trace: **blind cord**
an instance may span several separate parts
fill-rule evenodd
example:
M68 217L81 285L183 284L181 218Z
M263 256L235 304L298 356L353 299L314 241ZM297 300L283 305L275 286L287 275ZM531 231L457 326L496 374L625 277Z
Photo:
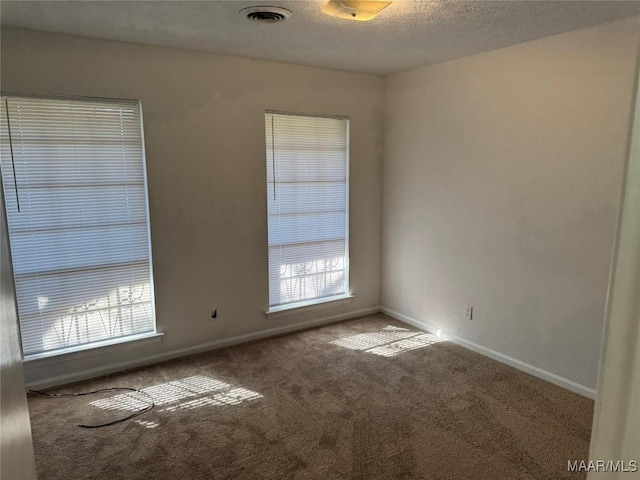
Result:
M11 158L13 175L14 179L15 192L17 205L17 211L20 212L20 206L18 189L14 158L14 154L12 140L9 112L8 105L8 100L5 96L5 109L7 118L7 122L9 142Z
M272 145L271 143L272 149L272 162L273 184L273 189L274 201L276 201L276 184L275 161L275 151L274 128L274 122L273 115L271 115L271 125Z
M149 405L123 418L100 424L89 425L87 424L80 424L77 426L84 428L99 428L114 425L126 421L143 414L153 409L155 405L152 397L147 393L142 390L129 387L113 387L86 392L74 393L62 393L58 394L54 393L48 393L30 389L28 392L37 394L43 396L56 398L84 396L111 391L127 391L140 393L148 397Z

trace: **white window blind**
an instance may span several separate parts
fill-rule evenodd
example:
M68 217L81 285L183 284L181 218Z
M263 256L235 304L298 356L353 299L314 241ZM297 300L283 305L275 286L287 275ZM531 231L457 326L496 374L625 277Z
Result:
M270 113L265 115L266 142L269 272L269 298L270 310L296 307L348 295L348 189L349 119Z
M102 342L156 332L152 285L150 243L140 101L19 96L3 96L1 106L1 139L0 158L14 270L23 351L25 355L54 354Z

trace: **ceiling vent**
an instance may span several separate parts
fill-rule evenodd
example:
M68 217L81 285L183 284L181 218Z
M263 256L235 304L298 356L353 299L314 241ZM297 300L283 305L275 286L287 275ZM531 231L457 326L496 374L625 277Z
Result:
M240 10L240 14L250 20L263 23L275 23L283 21L291 17L292 13L288 10L280 7L270 6L253 6L255 7L250 7Z

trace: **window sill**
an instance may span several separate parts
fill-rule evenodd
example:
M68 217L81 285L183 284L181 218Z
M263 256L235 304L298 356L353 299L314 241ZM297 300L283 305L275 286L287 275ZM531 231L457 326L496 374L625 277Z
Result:
M153 332L116 339L103 341L85 345L63 349L50 353L44 353L25 356L23 360L23 366L25 369L36 368L40 366L53 364L90 356L101 355L109 352L141 347L151 344L161 342L164 333Z
M271 308L265 312L265 316L269 319L273 319L296 314L305 311L309 311L322 308L331 307L345 303L350 303L355 296L348 294L338 296L304 302L300 302Z

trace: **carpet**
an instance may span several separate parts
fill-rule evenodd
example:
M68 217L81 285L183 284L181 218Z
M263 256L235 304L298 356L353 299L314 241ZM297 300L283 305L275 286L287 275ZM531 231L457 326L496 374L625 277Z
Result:
M155 399L155 409L126 422L99 429L78 428L79 423L98 423L128 415L145 404L144 395L127 392L109 392L90 397L50 398L28 395L38 475L39 480L110 479L153 480L176 479L381 480L385 479L518 480L584 479L585 474L567 471L567 461L587 459L594 402L520 371L379 314L310 330L236 346L59 388L51 392L78 392L123 385L142 389Z

